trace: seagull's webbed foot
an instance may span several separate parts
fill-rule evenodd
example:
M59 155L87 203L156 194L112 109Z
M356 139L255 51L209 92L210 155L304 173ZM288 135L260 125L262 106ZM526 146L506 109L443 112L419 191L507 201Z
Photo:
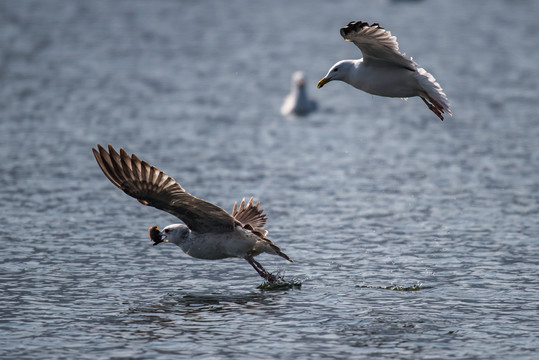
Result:
M245 257L246 261L257 271L260 276L264 278L267 282L272 283L273 283L277 280L276 276L266 271L262 266L262 265L252 258L252 257L249 256Z
M432 103L432 104L428 101L422 96L421 97L421 98L432 112L434 112L442 121L444 120L443 113L444 112L443 107L442 105L433 99L429 97L429 99Z

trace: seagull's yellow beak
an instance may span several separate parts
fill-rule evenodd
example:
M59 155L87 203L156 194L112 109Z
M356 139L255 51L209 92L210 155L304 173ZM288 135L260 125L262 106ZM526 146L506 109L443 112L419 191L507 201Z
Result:
M329 79L326 77L325 77L319 81L317 85L317 88L321 88L327 83L331 81L331 79Z

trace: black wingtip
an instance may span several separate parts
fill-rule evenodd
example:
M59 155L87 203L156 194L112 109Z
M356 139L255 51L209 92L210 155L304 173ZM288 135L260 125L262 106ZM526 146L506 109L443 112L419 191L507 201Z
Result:
M376 27L382 29L384 29L378 23L374 23L370 26L369 23L361 21L353 21L351 22L350 22L345 26L340 29L340 33L343 38L344 38L353 32L357 32L363 28L366 27Z

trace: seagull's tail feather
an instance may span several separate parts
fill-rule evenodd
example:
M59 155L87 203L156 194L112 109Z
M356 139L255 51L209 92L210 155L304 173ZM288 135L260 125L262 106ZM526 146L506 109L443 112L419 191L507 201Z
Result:
M290 257L283 252L281 250L279 247L273 244L270 244L270 245L277 255L281 256L282 257L290 262L294 262Z
M265 238L262 238L264 245L260 250L263 252L269 253L274 255L278 255L291 262L295 262L287 255L276 245L269 239L264 237Z
M432 111L443 121L443 114L445 113L451 116L452 113L449 107L449 103L447 97L443 91L441 87L432 75L422 68L418 68L418 73L417 78L421 87L423 92L420 96L427 105L431 111Z

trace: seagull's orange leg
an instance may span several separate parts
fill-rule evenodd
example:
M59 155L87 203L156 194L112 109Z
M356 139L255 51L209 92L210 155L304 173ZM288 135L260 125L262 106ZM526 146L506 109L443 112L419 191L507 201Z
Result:
M421 98L425 103L429 109L433 112L443 121L444 118L442 114L443 112L443 108L440 103L436 102L436 101L429 97L429 100L432 101L432 104L427 101L423 96L420 96Z
M249 256L245 257L246 261L258 272L258 274L270 283L272 283L276 281L276 277L272 274L266 271L262 266L262 265Z

